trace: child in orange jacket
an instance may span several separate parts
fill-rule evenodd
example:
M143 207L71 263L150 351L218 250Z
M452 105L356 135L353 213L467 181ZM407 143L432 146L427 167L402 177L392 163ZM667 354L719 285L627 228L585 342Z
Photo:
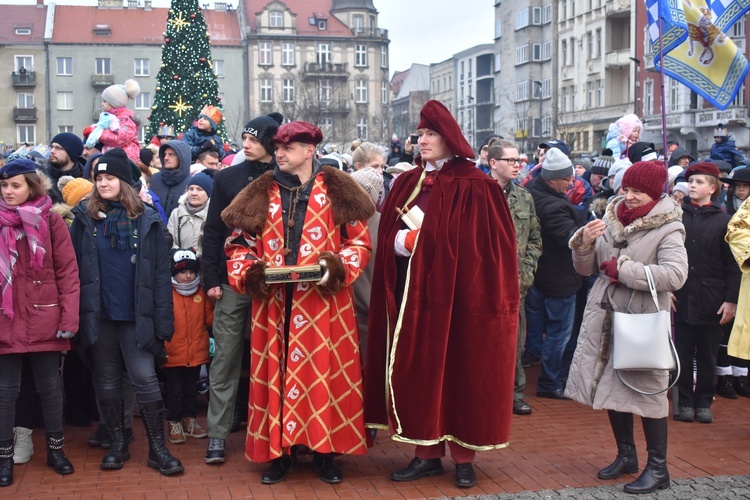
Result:
M170 262L172 276L174 311L174 335L171 341L166 343L167 360L163 368L165 388L165 405L168 411L169 428L168 441L174 444L180 444L186 442L186 436L203 439L208 433L197 423L195 407L197 389L196 385L199 378L201 365L209 363L209 336L207 328L213 325L214 307L200 285L198 257L193 249L178 249L173 251Z

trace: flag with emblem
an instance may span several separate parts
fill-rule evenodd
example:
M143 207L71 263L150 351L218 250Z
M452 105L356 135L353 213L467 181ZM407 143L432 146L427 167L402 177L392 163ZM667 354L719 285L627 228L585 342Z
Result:
M735 98L750 68L750 64L728 34L734 23L750 10L750 0L646 0L649 24L648 28L655 68L660 69L663 62L663 73L687 86L720 110L727 108ZM662 42L663 60L660 54L659 38ZM662 21L660 31L659 17Z

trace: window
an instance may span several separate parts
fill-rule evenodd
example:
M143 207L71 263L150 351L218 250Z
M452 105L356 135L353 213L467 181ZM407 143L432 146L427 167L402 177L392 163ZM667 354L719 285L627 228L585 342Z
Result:
M150 60L146 59L136 58L134 61L135 68L134 71L134 76L146 77L150 76Z
M541 94L540 95L541 90L542 82L538 80L532 80L531 83L531 98L535 99L539 99Z
M542 136L547 136L551 134L551 130L552 120L550 116L546 116L542 118Z
M746 17L741 17L733 24L731 30L732 30L731 38L745 38L746 30Z
M25 109L32 108L34 107L34 93L20 92L18 94L17 107Z
M601 79L597 80L597 84L596 87L597 91L596 102L597 107L602 107L603 105L603 83Z
M602 32L601 28L600 28L596 30L596 56L594 56L598 58L602 57ZM650 37L646 37L647 40Z
M370 37L375 36L376 24L376 17L372 15L370 17Z
M271 11L269 14L269 26L272 28L283 28L284 24L283 13L279 11Z
M15 34L18 35L31 35L32 30L30 29L32 28L24 27L18 27L16 28L15 29Z
M560 20L564 20L567 19L568 16L567 11L568 13L567 6L567 0L563 0L562 3L562 15L560 16Z
M294 80L292 79L283 79L283 101L289 103L294 102L295 97L295 93Z
M524 133L528 132L527 131L527 119L525 118L517 118L515 121L515 127L516 131Z
M546 61L551 59L551 41L547 41L542 44L542 61Z
M317 26L318 24L318 29L322 31L326 30L327 26L327 21L323 19L319 20L318 21Z
M282 65L287 66L294 66L295 62L295 52L294 43L282 43Z
M542 82L542 97L545 98L550 98L552 93L551 90L551 79L547 78L549 79L544 79Z
M356 99L355 99L357 103L367 103L368 96L367 95L367 80L357 80L356 85Z
M567 65L568 63L568 49L567 40L563 39L562 41L561 39L561 55L562 53L561 61L563 66Z
M576 6L577 0L571 0L571 17L575 17L576 15Z
M272 101L272 81L269 79L260 79L260 101L266 103Z
M679 83L676 79L670 78L669 92L670 104L670 111L674 112L679 111Z
M72 76L72 57L57 57L57 76Z
M571 64L574 65L576 61L574 60L576 59L575 54L575 38L571 36L569 44L570 48Z
M219 78L223 78L224 76L224 60L213 60L212 66L213 65L214 74Z
M263 42L259 44L259 65L264 66L268 66L272 65L272 57L271 42Z
M516 101L523 101L528 100L529 96L529 81L524 81L516 84Z
M502 24L499 20L495 22L495 39L497 39L501 37L502 33Z
M501 54L496 53L494 56L494 69L495 73L497 73L501 71L502 62L502 58Z
M593 108L594 100L594 82L590 81L587 84L586 103L586 107L590 109Z
M135 109L150 109L151 105L150 92L142 92L136 96L135 101Z
M331 44L327 43L320 43L317 47L317 60L318 64L325 64L331 62Z
M465 61L461 61L460 68L460 81L462 82L464 81L465 65Z
M331 117L321 117L319 123L319 128L323 131L325 136L326 134L330 132L333 126L333 121Z
M138 130L138 139L141 144L145 144L147 142L146 139L146 135L148 131L146 125L141 125Z
M363 67L367 66L367 45L358 44L355 48L355 67Z
M57 110L73 110L73 92L64 91L62 92L57 92Z
M31 145L35 144L35 125L17 125L17 143L21 144L23 143L27 143Z
M331 80L325 79L319 81L319 101L322 103L327 103L331 101L332 97L332 87Z
M535 61L541 61L542 59L542 45L536 43L532 45L532 60Z
M95 58L95 74L100 75L111 75L111 58Z
M353 21L354 29L356 33L364 33L365 29L365 27L364 16L358 15L354 15L353 17Z
M551 3L547 5L543 6L543 12L542 16L543 20L543 24L546 24L551 23L552 19L552 8Z
M540 7L534 7L532 11L532 24L535 25L541 25L542 23L542 8Z
M529 25L529 8L524 8L526 9L521 10L516 13L516 17L515 28L517 30L525 28Z
M587 45L587 58L590 59L594 57L593 35L591 31L590 31L586 33Z
M529 60L529 45L524 45L516 48L516 65L527 63Z
M386 81L382 81L381 84L381 103L383 104L387 104L388 102L388 82Z
M61 125L59 126L58 127L58 133L74 133L73 130L73 126L71 125Z
M562 103L561 107L563 112L567 112L568 110L568 94L567 87L563 87L562 90Z
M385 46L381 46L381 68L387 68L388 66L388 53L387 46L383 45Z
M19 71L21 67L22 67L28 71L33 71L33 56L24 56L16 55L15 58L15 71Z
M571 111L576 111L576 93L575 86L571 86L570 89L570 99Z
M357 137L365 141L367 140L368 132L367 120L366 117L358 117L357 122Z
M740 87L739 91L732 103L732 106L736 106L743 107L745 106L745 83L743 82ZM744 18L742 18L743 20L744 22Z
M649 116L653 114L653 107L654 97L653 95L654 83L652 79L646 79L644 82L643 105L643 110L644 116Z

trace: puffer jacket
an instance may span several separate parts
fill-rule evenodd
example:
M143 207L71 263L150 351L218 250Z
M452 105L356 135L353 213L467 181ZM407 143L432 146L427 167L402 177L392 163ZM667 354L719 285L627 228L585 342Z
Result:
M111 149L116 148L122 148L130 159L136 162L140 162L140 144L138 140L138 125L136 125L134 118L134 112L125 107L113 108L110 112L118 118L120 123L120 127L116 132L108 129L103 130L100 140L104 145L102 152L105 153Z
M78 269L73 248L67 226L59 214L49 213L47 220L49 229L45 235L43 244L46 251L44 256L42 270L33 270L30 266L29 248L25 237L17 241L18 257L15 266L13 280L13 304L14 318L10 319L0 307L0 355L39 352L61 351L70 350L70 340L56 338L58 330L77 332L79 324L78 314L80 289L78 275Z
M202 210L194 214L189 213L187 208L188 200L187 194L183 194L180 198L179 206L174 210L169 218L167 228L173 239L173 248L195 248L198 257L201 257L202 251L202 241L203 229L208 211L209 201Z
M166 343L167 361L164 367L196 367L209 362L209 336L207 328L213 325L214 313L214 307L212 302L201 288L192 296L183 296L173 290L172 294L174 305L174 334L171 340Z
M605 234L597 239L593 247L585 247L582 242L583 228L579 229L570 240L574 266L578 273L588 276L599 273L589 294L565 392L566 396L595 409L605 409L631 413L650 418L665 418L668 414L668 400L666 394L642 395L628 388L619 380L612 366L611 309L622 312L637 313L656 312L643 267L648 266L653 276L661 310L669 310L670 304L669 292L679 290L686 281L688 273L687 254L684 245L685 232L682 222L682 209L670 198L663 194L655 207L645 216L624 227L616 217L616 207L625 200L620 196L609 204L603 219L606 224ZM665 369L627 373L627 379L631 384L647 392L664 390L668 383L668 373ZM618 257L620 287L610 286L610 277L599 270L599 264Z
M154 209L146 206L145 211L132 223L137 235L137 249L135 267L135 280L134 299L136 319L136 346L147 350L156 355L161 352L164 341L169 341L172 337L174 329L171 276L169 266L168 249L160 216ZM85 204L79 204L73 210L75 218L70 230L80 273L81 290L80 311L80 326L78 338L78 349L84 362L91 363L89 348L96 343L99 337L101 309L101 289L99 263L95 240L95 221L85 212Z

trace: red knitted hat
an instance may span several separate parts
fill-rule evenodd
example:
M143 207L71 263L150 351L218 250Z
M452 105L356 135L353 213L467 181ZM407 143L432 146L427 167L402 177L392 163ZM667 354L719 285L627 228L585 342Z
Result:
M625 171L622 182L622 188L628 187L637 189L642 192L647 194L654 200L658 200L663 192L667 178L667 171L663 162L659 161L642 161L637 162Z
M436 100L429 100L424 106L420 112L420 121L417 127L418 129L425 128L432 130L440 134L443 138L449 150L455 155L462 158L473 158L476 156L472 148L466 140L458 124L450 112L443 104Z

